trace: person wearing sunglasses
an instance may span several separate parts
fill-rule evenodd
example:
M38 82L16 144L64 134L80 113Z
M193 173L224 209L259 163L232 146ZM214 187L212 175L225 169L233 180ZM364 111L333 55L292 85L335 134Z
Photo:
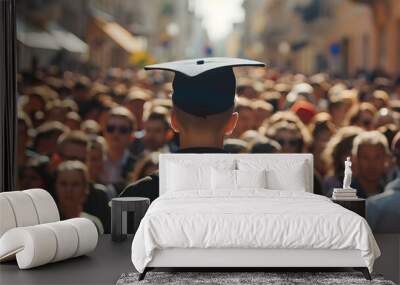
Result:
M271 126L267 131L266 136L278 142L281 146L281 153L302 153L304 149L304 141L300 131L294 123L290 123L286 121L281 121Z
M128 173L133 169L136 159L129 150L129 146L133 138L133 134L136 128L136 122L134 117L130 111L126 108L121 106L118 106L111 109L106 122L103 134L108 146L107 156L102 174L102 183L107 185L112 184L119 193L125 185Z

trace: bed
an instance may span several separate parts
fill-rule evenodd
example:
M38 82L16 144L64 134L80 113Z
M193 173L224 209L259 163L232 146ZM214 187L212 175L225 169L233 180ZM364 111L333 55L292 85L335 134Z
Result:
M310 154L163 154L160 157L160 197L153 202L141 222L132 244L132 261L136 269L141 273L138 279L143 279L147 271L154 268L213 267L253 268L288 267L351 267L361 270L366 278L370 279L374 261L381 254L368 225L364 218L332 202L329 198L313 194L313 158Z

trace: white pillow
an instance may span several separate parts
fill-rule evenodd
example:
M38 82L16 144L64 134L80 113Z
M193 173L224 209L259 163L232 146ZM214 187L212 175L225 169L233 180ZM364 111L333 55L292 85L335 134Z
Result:
M197 189L205 189L210 188L210 181L209 177L210 173L210 167L206 167L192 166L188 167L184 165L173 163L169 163L168 168L168 172L167 187L168 191L181 191Z
M301 191L306 192L306 187L305 189L306 181L306 175L304 167L296 167L291 170L291 175L284 180L281 172L275 169L267 171L268 188L275 190Z
M253 170L266 169L267 179L267 188L273 190L302 191L306 191L308 180L308 175L306 165L304 160L294 160L270 159L266 160L256 159L242 159L238 160L238 170Z
M239 188L267 188L267 171L264 169L260 170L236 170L236 174L237 186Z
M232 191L237 190L243 188L266 188L267 184L266 171L264 170L229 170L217 169L213 168L211 172L212 190L228 190Z
M181 160L177 159L174 161L169 161L166 166L166 170L168 175L166 180L166 191L177 191L200 190L212 190L211 181L211 169L213 168L218 169L231 170L235 168L235 161L231 160L224 161L224 160L212 162L208 161L198 161L194 162L186 160Z
M211 173L211 180L212 186L210 187L214 190L222 189L231 191L237 189L237 187L236 170L229 170L212 168Z

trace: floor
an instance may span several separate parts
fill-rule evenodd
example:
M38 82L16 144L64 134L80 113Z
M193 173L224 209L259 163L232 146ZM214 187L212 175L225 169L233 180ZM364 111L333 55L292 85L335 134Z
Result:
M103 235L100 239L96 250L88 255L28 270L19 270L15 261L6 263L0 264L0 285L13 284L115 284L121 274L135 271L130 258L132 236L125 241L120 243L112 242L110 235ZM391 280L396 283L400 283L400 235L376 235L376 239L381 249L383 256L378 259L375 264L375 272L384 275L385 279Z

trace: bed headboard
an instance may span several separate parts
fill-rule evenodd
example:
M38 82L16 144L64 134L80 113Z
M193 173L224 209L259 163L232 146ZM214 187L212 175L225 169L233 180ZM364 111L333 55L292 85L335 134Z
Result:
M206 153L208 154L160 154L159 161L159 191L160 195L166 192L166 184L168 177L167 173L168 163L172 162L179 163L203 164L211 165L219 160L227 161L228 160L232 160L237 167L240 162L260 163L267 166L267 168L281 169L284 174L284 179L298 179L298 173L293 166L300 164L304 167L304 180L300 182L306 191L307 192L313 193L313 154L212 154Z

